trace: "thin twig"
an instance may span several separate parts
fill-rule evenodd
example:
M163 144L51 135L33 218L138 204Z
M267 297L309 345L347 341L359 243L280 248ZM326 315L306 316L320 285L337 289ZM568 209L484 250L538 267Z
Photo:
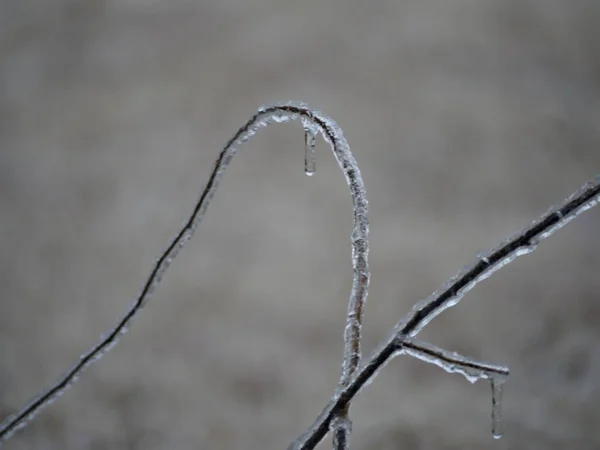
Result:
M348 308L347 325L345 329L345 347L340 386L347 385L360 360L361 329L363 314L363 305L367 295L369 282L368 257L368 227L366 193L359 169L341 129L334 121L325 115L300 103L288 102L260 108L236 133L227 143L218 158L208 182L186 223L158 260L136 300L114 329L101 338L100 342L81 356L78 362L53 385L31 401L19 412L9 417L0 424L0 444L9 439L15 431L27 425L41 409L51 403L76 381L83 371L117 343L119 337L127 330L128 325L146 303L161 280L172 261L191 237L204 216L225 171L240 145L251 138L260 128L272 123L280 123L300 119L305 126L315 127L330 145L337 161L344 173L352 195L354 223L352 242L353 284ZM340 432L344 434L344 443L349 439L346 409L340 413Z
M518 257L532 252L542 240L550 236L580 214L596 205L600 200L600 176L596 176L559 205L552 208L527 228L504 242L486 256L480 256L473 265L465 269L445 284L431 296L417 303L410 313L396 325L387 338L382 341L367 362L362 363L353 376L351 381L344 389L337 391L309 429L290 444L289 449L300 450L312 449L327 435L331 423L364 386L368 385L385 364L402 351L402 344L413 337L436 316L444 310L457 304L466 293L479 283Z
M469 382L474 382L480 379L490 379L496 377L506 377L510 374L507 367L474 360L474 359L465 357L455 352L450 352L426 342L420 341L413 339L407 339L397 343L398 349L409 355L428 363L437 365L449 373L461 373Z

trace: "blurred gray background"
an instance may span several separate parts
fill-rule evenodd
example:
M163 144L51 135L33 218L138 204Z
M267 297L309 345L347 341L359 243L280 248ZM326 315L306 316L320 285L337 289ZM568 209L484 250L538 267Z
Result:
M362 170L370 198L372 283L364 321L367 353L412 306L482 252L523 227L600 171L600 3L596 0L353 0L322 2L147 0L2 0L0 12L0 416L9 415L70 366L127 310L159 255L191 211L222 145L261 103L300 99L332 116L342 126ZM325 405L338 381L346 305L351 283L350 245L351 209L347 185L325 142L318 141L317 174L310 179L303 174L303 133L299 123L263 129L236 157L204 221L128 334L64 396L6 445L7 449L282 449L308 426ZM462 303L434 321L420 336L448 349L512 367L503 406L507 436L496 442L490 437L490 388L406 357L395 359L353 403L354 449L589 449L600 447L600 260L600 208L583 215L531 255L516 261L467 296Z

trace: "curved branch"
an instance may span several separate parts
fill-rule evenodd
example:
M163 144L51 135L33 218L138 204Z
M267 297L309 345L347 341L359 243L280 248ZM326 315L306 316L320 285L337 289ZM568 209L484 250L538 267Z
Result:
M0 443L7 440L17 430L23 427L44 407L51 403L76 381L80 374L114 345L151 296L173 260L191 237L204 216L226 169L237 150L238 146L248 140L262 127L274 122L279 123L300 119L305 123L312 124L330 145L337 161L344 173L352 195L354 218L354 227L352 235L352 259L354 275L348 310L347 323L345 330L345 347L340 386L346 386L358 365L360 358L361 327L363 316L363 306L367 296L369 283L368 256L368 225L366 192L359 169L341 129L332 119L304 104L289 102L262 107L236 133L227 143L219 155L210 178L186 223L157 261L143 288L131 307L114 329L109 332L93 347L80 357L79 361L52 386L30 402L19 412L6 419L0 426Z

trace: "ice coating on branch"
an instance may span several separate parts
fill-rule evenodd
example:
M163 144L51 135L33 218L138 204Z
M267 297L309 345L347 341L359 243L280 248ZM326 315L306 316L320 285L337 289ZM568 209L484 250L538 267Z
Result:
M20 412L13 414L0 423L0 429L2 433L0 436L0 445L12 437L15 431L22 429L42 411L46 407L51 405L79 380L82 373L91 365L97 361L116 345L120 336L127 332L127 327L122 321L121 324L112 331L101 336L100 342L86 353L80 356L78 361L70 370L66 372L52 388L45 391L40 394L23 407Z
M421 300L414 305L410 314L397 324L396 328L399 332L414 318L418 316L420 320L410 331L407 335L411 337L415 336L437 316L447 309L454 306L460 302L466 293L472 289L478 284L491 276L497 271L511 262L518 257L530 253L535 249L535 245L519 248L509 255L499 260L493 264L490 263L490 258L485 256L480 256L475 263L465 267L455 276L446 282L442 287L426 298ZM484 267L479 273L475 273L481 263Z
M431 295L417 303L412 309L409 315L396 325L396 332L412 337L419 333L432 319L445 310L457 304L469 290L501 268L514 261L518 257L533 252L542 240L548 237L578 215L596 205L600 199L600 176L597 176L560 204L552 208L524 230L512 236L486 255L479 255L475 263L465 268Z
M44 406L50 403L67 389L89 365L96 361L116 343L118 337L126 330L128 325L150 298L174 259L193 234L203 218L229 164L240 146L256 134L259 129L273 123L284 123L301 118L307 136L305 152L307 172L314 171L314 144L317 133L321 133L330 146L350 188L353 203L352 262L354 276L348 309L348 325L344 334L345 345L341 384L347 383L360 358L360 336L364 302L367 296L369 280L368 258L368 229L366 192L359 170L341 130L335 122L325 115L301 103L287 102L279 104L261 107L235 134L226 144L220 153L208 182L187 221L157 261L138 297L116 327L80 358L79 362L49 389L37 397L18 413L5 420L0 426L0 443L18 429L22 427Z
M436 365L449 373L457 373L463 375L471 384L481 379L494 379L498 377L506 377L510 373L507 367L479 361L463 356L455 352L451 352L426 342L413 339L399 342L402 347L403 352L409 355L428 363Z
M600 194L595 195L568 211L563 211L564 205L569 203L585 194L588 191L598 190L597 188L600 183L600 175L583 186L576 192L571 195L562 205L556 206L550 209L546 215L549 215L555 212L559 220L556 224L543 232L539 236L540 240L547 238L566 225L582 213L597 205L600 200Z
M465 357L455 352L450 352L428 343L411 339L404 340L398 339L398 347L402 349L402 353L415 357L425 362L433 364L438 366L450 373L458 373L464 376L469 382L473 383L482 379L489 379L492 390L492 433L494 438L500 438L503 434L501 421L502 415L501 406L502 400L503 386L509 373L509 369L507 367L495 365Z
M389 363L398 356L406 354L406 350L404 347L395 345L395 340L392 335L385 340L379 343L377 347L373 351L367 362L362 362L358 370L360 371L369 372L370 374L361 385L357 393L362 391L365 388L371 385L371 384ZM385 352L390 345L392 345L392 351L390 357L380 362L376 362L377 356ZM344 390L338 388L338 392Z
M360 345L361 329L363 314L363 305L367 298L370 275L368 265L368 234L369 230L368 217L368 202L366 196L366 192L359 168L341 129L334 120L319 111L310 109L303 103L286 102L288 103L262 106L252 122L266 124L271 121L284 122L300 118L304 129L314 136L320 132L324 139L330 146L339 165L344 173L351 192L353 208L352 254L353 272L353 283L348 306L347 323L344 333L345 347L342 368L342 385L347 380L358 365L361 353Z
M301 118L304 129L315 135L320 132L324 139L330 146L339 165L343 171L351 192L353 204L352 257L354 278L348 308L347 323L344 334L345 342L345 348L342 366L342 384L347 381L358 365L361 353L360 345L361 327L363 315L363 305L367 298L370 275L368 265L368 203L366 196L366 192L360 171L341 129L336 122L319 111L309 109L304 103L291 103L260 107L258 115L261 120L269 120L274 114L278 117L277 121L288 121L281 116L287 114L292 119Z
M352 430L352 424L350 420L346 417L338 417L332 421L330 428L333 434L333 450L348 450L350 447L350 437Z
M419 332L422 327L423 322L427 323L440 312L457 303L464 294L476 284L519 256L533 251L541 240L548 236L577 215L597 204L600 199L600 176L597 176L559 206L552 209L524 231L509 239L489 253L478 255L477 261L447 283L433 295L418 303L409 314L395 326L390 335L378 345L377 349L366 362L362 362L348 384L338 389L332 398L308 430L291 443L289 449L313 449L325 436L335 418L335 413L349 403L365 386L369 385L383 367L396 356L407 352L401 343L415 341L410 338ZM471 367L467 370L463 369L464 375L472 380L477 376L479 380L489 374L493 397L492 420L492 432L497 439L502 433L501 421L502 385L507 374L499 372L493 377L489 369L502 369L502 367L474 361L442 350L441 355L445 358L451 357L457 360L449 368L456 372L457 367L466 364L476 363L485 368L484 372L471 374ZM420 350L426 352L432 349L424 346Z
M412 341L412 355L432 362L451 372L461 373L471 381L482 378L490 378L492 390L492 429L495 437L501 437L501 407L504 377L500 367L482 363L409 339L416 334L434 317L445 309L456 304L466 292L520 255L532 252L540 241L551 235L581 213L596 205L600 200L600 175L590 181L563 203L552 209L522 232L509 239L488 254L479 256L476 262L465 269L434 294L418 304L405 319L398 324L392 335L408 345L391 345L394 341L386 341L368 362L358 366L361 355L360 343L363 308L369 287L367 199L359 170L341 130L333 120L301 103L289 102L263 107L241 127L225 146L220 154L210 178L189 219L159 259L131 309L126 313L120 323L95 346L80 358L79 362L50 388L0 425L0 443L29 422L42 407L50 404L75 382L83 371L116 344L117 340L150 297L178 252L191 237L205 214L226 169L240 145L256 134L259 129L273 123L284 123L301 118L305 132L305 168L314 168L314 139L319 131L330 145L337 160L344 173L352 194L354 226L352 236L353 284L348 308L347 323L344 333L345 346L340 385L330 402L309 430L292 443L291 448L313 448L330 428L334 430L339 448L345 448L351 429L344 407L348 406L354 395L371 382L384 365L396 355L406 353Z

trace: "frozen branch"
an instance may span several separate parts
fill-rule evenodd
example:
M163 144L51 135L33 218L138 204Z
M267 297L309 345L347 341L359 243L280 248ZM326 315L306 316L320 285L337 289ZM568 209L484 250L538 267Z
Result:
M504 366L495 365L474 360L463 356L455 352L450 352L428 343L412 339L397 342L398 348L401 352L414 357L428 363L436 365L440 367L448 373L458 373L464 376L469 382L473 383L480 379L489 379L505 377L509 376L509 369Z
M99 343L82 355L77 363L52 386L27 404L22 410L8 418L0 424L0 444L10 438L15 431L27 425L42 408L50 404L75 382L84 370L114 346L131 322L151 296L175 257L192 236L205 214L226 169L237 151L237 147L251 138L259 129L273 123L281 123L301 119L305 132L305 172L311 176L315 169L314 154L315 135L319 132L330 145L337 161L344 173L351 192L353 205L352 260L354 278L348 308L347 323L344 335L345 346L340 386L347 385L360 360L361 350L361 328L363 317L363 306L367 296L369 283L368 254L368 223L366 190L358 167L340 127L329 117L300 103L289 102L260 108L236 133L221 151L209 180L186 223L158 260L136 300L114 329L101 338ZM340 418L339 441L345 446L351 429L346 407L338 412Z
M334 395L310 428L289 445L289 449L312 449L332 430L335 450L348 449L352 425L348 415L350 403L362 388L369 385L386 363L399 354L407 354L442 367L446 371L460 373L472 382L478 379L489 379L492 387L492 431L495 437L501 436L501 401L503 384L508 372L507 368L473 360L414 339L417 334L435 317L446 309L457 304L468 291L519 256L533 251L540 242L568 223L582 212L596 205L600 199L600 175L588 182L561 204L551 209L526 229L505 241L489 253L478 257L474 264L466 268L430 296L417 303L408 315L395 326L386 339L382 341L367 361L361 360L361 328L363 320L363 309L369 288L367 198L360 172L341 130L335 122L323 114L304 105L290 102L261 108L230 140L221 151L209 180L185 225L157 261L138 297L114 329L109 332L51 387L27 404L23 409L0 424L0 445L18 429L23 427L45 406L51 403L76 381L83 371L114 345L151 296L173 260L191 237L204 216L225 171L240 145L251 138L260 128L271 124L301 119L305 134L305 172L311 176L315 171L315 136L320 133L330 145L337 161L344 173L352 195L353 209L352 255L353 279L344 334L344 351L340 381Z
M414 340L401 340L397 343L399 352L407 354L428 363L436 365L440 367L449 373L458 373L464 376L469 382L473 383L481 379L489 379L492 390L492 434L495 438L499 438L503 435L501 417L502 388L509 373L509 369L504 366L500 366L478 361L462 356L455 352L450 352L425 342Z
M479 256L475 263L462 271L429 297L417 303L410 313L396 325L388 337L382 341L367 362L363 362L353 376L351 381L344 389L337 391L310 428L303 434L290 444L289 449L302 450L313 449L328 432L332 420L357 394L363 387L369 384L386 363L398 354L402 354L405 341L412 342L412 338L436 316L444 310L457 304L468 291L519 256L533 252L540 242L567 224L581 213L595 206L600 200L600 176L596 176L560 204L552 208L520 233L509 238L485 256ZM502 383L496 383L492 385L493 400L493 427L495 437L502 433L499 429L500 412L498 408L502 392ZM435 363L443 367L447 363L440 361Z

